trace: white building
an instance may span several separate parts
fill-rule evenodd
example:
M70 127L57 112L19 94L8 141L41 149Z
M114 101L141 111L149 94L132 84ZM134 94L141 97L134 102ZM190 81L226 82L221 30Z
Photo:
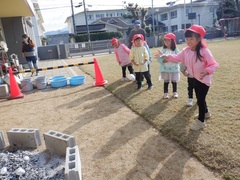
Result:
M216 17L216 10L218 7L218 3L213 0L204 1L202 0L198 0L191 3L185 4L172 4L168 7L160 7L158 8L154 7L155 31L159 33L164 32L173 32L180 29L184 29L189 27L193 24L198 24L204 27L209 26L209 27L213 26L214 20ZM86 11L86 15L88 24L91 24L95 22L99 19L105 17L121 17L125 14L131 13L124 9L115 9L113 10L108 10ZM85 15L83 11L79 13L75 14L75 26L82 25L86 25ZM73 29L72 16L70 16L66 19L65 23L67 23L68 29L71 34L75 31ZM189 19L189 13L192 13L194 19ZM153 14L151 10L149 10L149 15ZM128 23L131 24L131 19ZM161 26L160 23L164 23ZM111 32L111 29L107 30Z
M91 24L96 21L100 19L100 18L109 17L123 17L124 14L129 14L129 13L126 9L122 9L106 10L100 10L88 11L86 8L86 12L87 22L89 24ZM74 18L75 20L75 25L77 26L82 25L86 25L85 14L84 12L80 12L80 13L75 14ZM72 16L68 16L65 22L67 25L69 33L74 33L72 20Z
M43 20L41 14L38 4L38 0L1 0L0 23L0 41L5 41L8 46L8 55L13 53L18 55L19 60L20 64L25 64L27 60L21 56L22 36L23 34L27 34L35 41L37 46L41 44L41 38L44 29L42 25Z
M216 18L216 10L218 7L218 3L216 2L210 2L206 1L198 2L196 1L191 4L179 4L168 7L162 8L159 9L157 15L156 14L155 19L157 18L160 22L165 24L165 27L162 28L161 31L166 32L173 32L180 29L184 29L189 27L193 24L197 24L202 26L205 27L207 26L212 27L214 22L214 18ZM193 19L190 19L191 15L188 13L192 13Z
M42 16L38 2L38 0L32 0L33 5L35 12L35 16L32 17L33 28L35 40L35 43L37 47L42 46L42 39L44 36L44 32L45 30L43 26L44 21Z

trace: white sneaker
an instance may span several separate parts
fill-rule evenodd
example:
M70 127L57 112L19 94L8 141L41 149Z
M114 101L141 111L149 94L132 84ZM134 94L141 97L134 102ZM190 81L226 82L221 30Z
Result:
M206 112L208 113L205 113L205 119L210 119L211 117L211 116L210 112ZM198 120L199 115L198 114L194 116L195 121L197 118Z
M164 93L163 99L164 98L165 99L169 99L168 93Z
M190 106L188 107L193 106L193 99L189 98L187 102L187 106Z
M196 131L202 129L206 127L206 123L205 122L201 122L201 121L197 119L194 124L193 123L190 129Z
M173 93L173 98L178 98L178 93L176 92Z

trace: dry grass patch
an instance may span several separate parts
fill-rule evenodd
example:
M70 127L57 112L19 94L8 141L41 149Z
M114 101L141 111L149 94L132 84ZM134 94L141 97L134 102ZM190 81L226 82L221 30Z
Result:
M239 99L240 87L239 68L240 70L240 40L228 40L226 41L216 41L208 42L209 47L216 60L219 62L220 66L213 76L213 83L209 91L207 98L208 105L212 115L211 119L207 120L207 127L204 131L194 132L189 129L194 120L193 119L194 115L198 112L196 103L193 107L186 107L187 93L187 86L186 77L181 76L181 80L178 85L179 98L166 100L162 99L163 93L163 82L158 80L159 72L159 63L154 59L151 65L151 72L154 88L150 91L146 91L147 85L144 86L141 91L136 91L137 85L133 82L121 82L121 68L117 63L114 54L96 56L104 78L109 82L105 87L116 96L129 106L133 110L142 116L156 127L164 136L168 137L177 142L194 154L201 162L212 169L217 171L224 175L226 179L240 179L240 103ZM81 69L94 77L94 69L90 66L81 66ZM85 57L82 62L92 61L94 57ZM151 49L153 54L157 53L155 48ZM186 45L180 45L178 49L182 49ZM171 85L169 90L172 92Z

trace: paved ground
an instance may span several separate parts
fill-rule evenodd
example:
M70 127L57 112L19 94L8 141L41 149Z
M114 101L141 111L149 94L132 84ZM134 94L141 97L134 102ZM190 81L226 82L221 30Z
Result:
M7 130L14 125L7 121L13 118L10 112L10 107L17 107L16 111L22 112L19 115L15 126L34 127L40 129L40 132L45 132L49 130L54 130L75 136L77 143L79 147L82 164L82 174L84 180L148 180L152 179L159 180L217 180L222 178L212 173L190 154L184 149L164 137L141 117L140 117L110 93L103 87L93 87L94 80L90 76L86 75L86 84L80 86L63 88L52 90L49 88L46 90L37 90L32 93L26 93L25 98L11 101L2 101L0 104L0 113L8 111L8 115L2 117L3 124L0 124L3 130ZM57 75L64 75L68 77L75 75L81 75L84 73L77 67L72 67L40 72L40 76L44 76L51 77ZM81 58L77 59L39 61L39 67L48 67L81 62ZM24 120L26 116L31 119L30 124Z

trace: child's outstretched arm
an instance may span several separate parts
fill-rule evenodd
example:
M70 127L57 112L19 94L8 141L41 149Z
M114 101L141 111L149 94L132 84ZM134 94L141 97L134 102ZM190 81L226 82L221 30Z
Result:
M155 56L155 57L160 64L163 64L164 62L165 53L164 55L163 52L159 50L157 50L158 52Z
M185 60L184 55L184 51L179 52L181 53L176 54L172 54L168 55L164 54L160 57L163 58L164 58L163 63L170 62L176 63L179 62L184 62L184 58Z
M157 53L153 56L157 59L162 55L164 54L159 50L157 48Z

